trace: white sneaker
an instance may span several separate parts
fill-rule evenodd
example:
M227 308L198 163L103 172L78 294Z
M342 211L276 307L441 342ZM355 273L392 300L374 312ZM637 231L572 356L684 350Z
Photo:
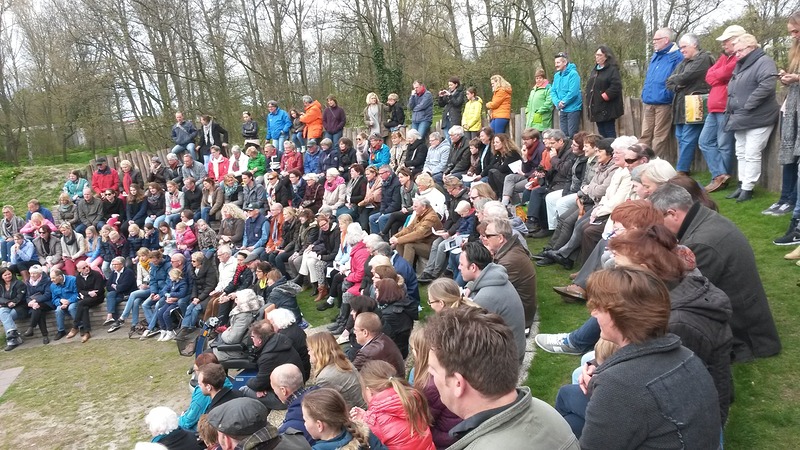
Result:
M163 340L164 342L173 340L176 338L177 334L174 330L171 330L166 332L166 335Z
M161 342L165 340L165 338L167 335L167 331L163 330L160 330L159 333L159 339L158 337L157 341Z
M537 334L535 337L535 341L538 346L545 351L551 353L555 353L577 355L582 355L581 351L569 345L568 340L569 333L561 333L557 334Z

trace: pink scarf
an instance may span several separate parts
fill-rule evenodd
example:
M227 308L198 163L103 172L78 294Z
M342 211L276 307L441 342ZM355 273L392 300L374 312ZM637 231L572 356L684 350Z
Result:
M332 182L327 180L326 181L324 186L326 191L331 192L333 192L338 186L343 184L345 182L343 178L341 176L337 176Z

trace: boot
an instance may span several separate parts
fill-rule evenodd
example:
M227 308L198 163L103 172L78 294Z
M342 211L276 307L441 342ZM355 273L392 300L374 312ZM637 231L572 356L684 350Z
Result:
M34 328L33 326L29 326L23 334L23 336L28 337L29 337L33 336L34 332Z
M312 287L311 296L314 297L318 296L319 292L318 288L319 284L320 283L312 283Z
M739 203L747 201L752 200L753 196L753 191L751 190L741 190L741 192L739 196L736 200L737 203Z
M6 351L10 351L23 343L23 341L19 334L17 330L13 330L6 333L6 339L7 345L4 350Z
M737 183L737 188L731 193L729 194L724 198L729 199L736 199L740 196L742 192L741 185L742 185L741 181Z
M339 332L333 334L341 334L347 321L350 316L350 312L351 308L349 303L343 303L338 316L337 315L336 321L327 329L332 332L337 331Z
M300 274L298 274L297 277L296 277L291 280L290 281L302 287L305 282L305 276Z
M314 300L316 302L327 300L328 294L329 293L328 288L325 284L320 283L319 286L318 290L318 294Z

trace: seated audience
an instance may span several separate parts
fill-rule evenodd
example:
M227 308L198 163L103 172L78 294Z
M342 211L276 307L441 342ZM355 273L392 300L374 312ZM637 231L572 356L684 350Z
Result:
M349 360L331 333L325 331L308 335L306 339L310 361L313 366L311 376L315 385L334 389L344 397L348 409L355 406L366 408L366 403L363 398L360 380L357 370Z
M370 312L364 312L358 314L355 318L353 332L355 339L361 347L356 354L353 363L356 368L361 371L368 361L380 360L388 363L394 368L395 372L394 376L401 377L405 375L405 366L401 352L395 343L386 335L382 331L382 324L380 319L377 314Z

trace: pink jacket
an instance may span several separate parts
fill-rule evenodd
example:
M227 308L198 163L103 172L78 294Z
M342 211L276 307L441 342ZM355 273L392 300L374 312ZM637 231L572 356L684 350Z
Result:
M424 434L412 434L412 429L409 425L405 411L398 395L392 387L373 396L364 417L364 421L372 432L390 450L436 450L430 430L426 425Z
M365 273L364 267L366 262L370 257L369 252L362 240L354 246L350 251L350 274L346 277L346 281L353 283L353 286L347 290L347 292L356 295L360 295L360 286Z

